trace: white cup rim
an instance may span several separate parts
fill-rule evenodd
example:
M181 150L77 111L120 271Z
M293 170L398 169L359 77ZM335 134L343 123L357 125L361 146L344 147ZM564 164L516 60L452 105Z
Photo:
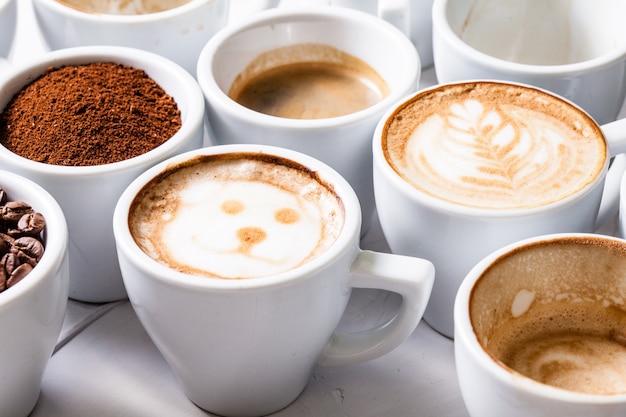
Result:
M189 2L176 7L161 11L152 13L127 15L119 14L97 13L79 9L55 0L31 0L45 5L60 14L63 14L76 19L95 22L104 22L122 24L131 24L155 22L162 20L167 20L177 16L189 13L213 0L190 0Z
M448 22L446 10L449 0L435 0L432 11L433 24L440 28L442 35L462 54L473 59L477 57L487 65L504 70L512 74L519 73L527 76L540 75L551 75L555 76L572 75L579 73L585 73L592 69L598 70L605 67L612 65L617 61L623 59L626 55L626 41L621 47L591 59L568 64L546 65L538 65L519 63L509 61L492 56L472 47L460 39Z
M14 286L0 293L0 313L14 303L19 301L22 295L31 291L53 275L66 256L69 239L69 232L64 214L60 206L51 194L38 184L22 176L9 171L0 170L0 187L6 191L10 200L14 201L22 200L31 205L35 211L42 213L46 221L45 236L45 248L44 253L40 260L29 274Z
M394 115L404 104L412 101L417 97L430 91L453 85L471 83L485 83L512 85L533 89L550 95L567 103L586 116L597 126L597 122L582 108L571 101L547 90L537 87L517 82L492 80L465 80L436 85L417 91L396 104L386 112L377 124L372 142L374 162L380 169L375 171L386 177L395 184L406 197L435 210L468 217L508 218L526 217L550 211L573 204L585 197L603 183L607 173L610 161L610 157L607 142L604 167L594 180L575 192L563 198L543 204L529 207L517 208L498 208L476 207L448 201L438 198L418 189L403 179L387 161L382 150L382 134L388 119Z
M361 211L357 196L346 180L336 171L321 161L302 153L288 149L266 145L239 144L217 145L193 150L172 157L150 168L137 177L123 192L116 205L113 216L113 229L118 251L126 254L126 258L147 276L173 286L201 291L234 291L253 290L261 288L270 288L287 284L321 269L330 264L348 250L352 250L354 245L358 240L361 224ZM245 279L218 279L190 275L177 271L158 262L145 253L135 242L131 234L128 224L129 209L136 194L154 177L168 168L199 155L227 154L228 153L261 153L278 156L297 162L315 171L321 178L331 184L344 205L345 217L342 229L334 243L318 256L302 265L288 271L267 276Z
M482 365L503 385L513 385L536 396L550 398L565 402L584 404L614 404L626 402L626 393L610 394L591 394L571 391L544 384L507 369L496 363L483 347L475 334L468 314L469 308L469 296L475 284L487 267L502 256L518 248L535 244L539 242L555 241L573 238L614 241L626 244L624 240L616 237L587 233L556 233L531 237L506 245L486 256L471 269L463 280L457 292L454 307L455 333L455 344L464 345L470 354Z
M63 166L34 161L16 154L0 145L0 158L10 159L14 165L45 175L68 177L80 177L97 176L112 172L121 172L143 166L146 162L169 154L174 149L181 147L186 138L202 127L204 120L204 98L195 79L185 70L177 64L157 54L130 47L108 46L89 46L73 47L49 52L22 65L10 67L5 76L0 79L0 100L8 102L26 83L18 81L25 79L27 83L43 73L50 66L56 67L64 65L83 64L106 61L120 63L144 70L169 93L162 83L155 79L155 70L164 75L156 78L167 78L176 84L183 92L187 114L182 114L183 122L179 130L170 138L158 147L135 157L112 163L86 166ZM181 100L177 99L177 104L180 108Z
M296 7L282 7L265 10L245 18L221 30L210 39L200 53L197 66L197 80L206 97L215 97L215 101L220 103L220 111L225 111L252 122L280 128L300 129L304 130L348 125L370 117L380 112L401 98L404 93L400 91L391 91L389 95L379 102L363 110L336 117L320 119L291 119L264 114L250 109L234 101L222 90L213 77L205 74L212 74L215 54L228 39L252 29L282 22L309 22L315 20L347 20L378 27L381 32L394 39L394 44L405 51L402 55L404 72L406 76L405 84L417 87L421 74L420 58L413 44L398 28L383 20L362 11L341 7L323 7L300 6Z

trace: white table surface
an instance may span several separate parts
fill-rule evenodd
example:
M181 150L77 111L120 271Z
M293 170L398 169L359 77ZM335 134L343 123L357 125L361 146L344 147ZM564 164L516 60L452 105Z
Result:
M170 369L141 326L128 301L103 304L88 304L70 300L61 336L44 376L40 398L31 417L103 417L120 416L143 417L210 416L186 399ZM349 417L468 416L457 383L453 350L453 341L439 334L422 322L411 336L394 351L373 361L347 366L315 369L307 387L300 397L288 407L273 415L283 417L307 416ZM399 299L395 294L371 290L355 290L342 323L343 330L358 330L357 325L366 328L383 321L397 310ZM30 0L19 0L18 27L13 49L9 58L10 64L16 65L46 51L35 23ZM383 251L389 251L376 221L362 242L362 248ZM422 73L421 87L434 84L436 80L432 67ZM235 19L245 12L245 0L237 0Z

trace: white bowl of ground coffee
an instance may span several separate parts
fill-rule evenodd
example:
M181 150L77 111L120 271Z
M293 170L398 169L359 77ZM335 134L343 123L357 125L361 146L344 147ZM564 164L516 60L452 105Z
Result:
M120 275L111 226L113 208L123 189L141 172L160 161L181 152L201 147L203 143L204 100L198 85L191 75L173 62L155 54L131 48L106 46L70 48L51 52L24 66L12 68L0 87L0 167L18 173L37 182L55 196L67 216L70 230L70 297L83 301L102 302L125 298L126 294Z

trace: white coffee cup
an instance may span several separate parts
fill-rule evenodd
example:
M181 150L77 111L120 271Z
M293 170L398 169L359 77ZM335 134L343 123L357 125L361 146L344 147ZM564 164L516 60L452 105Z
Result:
M159 54L179 64L194 75L199 53L209 38L227 24L229 12L229 0L191 0L180 6L154 13L140 14L129 14L97 13L72 7L60 1L54 0L33 0L33 6L39 27L49 48L53 50L73 47L95 45L114 45L138 48ZM263 0L262 8L271 7L275 1Z
M198 64L197 78L206 99L208 123L213 142L217 144L250 143L264 144L289 148L314 156L340 172L352 186L359 197L363 213L363 233L367 230L375 210L372 179L371 138L378 119L392 104L417 88L420 74L419 58L412 43L394 26L367 13L340 7L304 7L282 7L262 12L227 27L211 39L201 53ZM249 109L229 97L228 93L235 78L261 53L280 47L306 43L329 45L363 61L376 71L389 87L389 94L379 102L365 109L341 116L322 119L294 119L273 116Z
M2 335L0 346L0 355L5 359L0 362L0 378L2 382L0 393L0 415L8 417L25 417L32 411L39 397L42 378L60 333L66 310L69 278L67 249L68 245L68 230L64 213L53 197L40 186L25 178L8 171L0 171L0 187L4 190L11 201L24 201L45 217L45 250L42 257L29 274L16 284L0 293L0 331Z
M478 262L461 284L454 308L455 320L455 360L461 393L471 417L537 417L549 415L606 417L626 415L626 381L624 372L626 348L619 338L624 331L623 322L615 318L625 314L622 300L626 290L626 240L595 234L554 234L539 236L512 243L493 252ZM612 337L603 332L607 326L616 326ZM547 322L562 326L557 331ZM512 340L508 337L514 330L517 334ZM601 345L610 346L610 350L601 350ZM539 376L528 368L544 373ZM593 340L602 340L596 346Z
M359 248L361 213L357 197L351 187L335 170L308 155L282 148L249 144L213 146L176 156L150 169L136 179L122 195L116 207L113 223L123 277L132 304L141 322L181 382L183 391L198 406L216 414L232 416L257 416L272 413L290 404L306 386L314 365L335 366L373 359L393 350L412 332L419 322L431 289L434 272L432 264L425 260L363 250ZM271 165L303 167L315 184L324 183L332 190L334 203L343 205L344 224L334 242L314 258L291 269L252 278L217 278L180 272L150 257L136 243L129 226L129 213L140 190L154 179L197 158L236 157L250 153L261 157ZM358 287L383 289L400 294L404 298L397 314L385 324L357 333L340 333L336 329L353 289ZM230 234L222 232L220 222L219 241L230 241ZM197 237L199 241L211 243L209 232ZM322 214L323 224L328 224L328 214ZM256 215L265 211L255 205ZM275 172L270 166L262 172ZM267 231L268 239L276 236Z
M0 167L20 174L40 184L54 196L64 210L69 225L70 239L69 255L70 261L70 297L77 300L92 302L106 302L125 298L126 294L118 266L113 233L110 222L117 199L125 188L137 175L153 165L173 155L201 147L203 142L204 99L196 81L186 70L167 59L152 53L132 48L109 46L90 46L64 49L47 53L21 66L14 66L0 85L0 109L4 109L14 95L49 68L111 61L143 70L173 98L181 112L182 126L168 141L143 155L110 164L87 166L65 166L48 164L27 159L0 145Z
M352 8L370 13L392 23L407 35L416 47L418 51L422 68L427 68L433 65L432 26L432 10L433 0L328 0L331 5Z
M0 0L0 58L6 58L11 50L15 34L17 18L17 0Z
M511 242L536 235L561 232L591 232L616 213L619 200L619 180L626 167L626 157L622 154L614 159L612 169L608 169L611 156L625 152L626 134L625 119L601 126L607 146L606 156L601 156L604 166L592 180L572 194L552 202L535 206L503 209L449 201L416 188L401 176L388 162L382 147L383 135L394 115L422 97L454 87L458 83L451 83L422 90L398 104L381 119L373 139L374 167L374 184L378 214L385 237L393 253L416 256L431 260L436 266L435 284L424 318L436 330L449 337L453 337L453 304L460 282L475 263L492 251ZM446 167L459 167L466 155L473 155L469 149L458 147L458 159L445 156L435 170L444 174L449 171ZM552 96L549 92L529 86L499 82L458 82L459 87L472 86L476 83L490 85L510 85ZM556 100L583 117L582 126L596 126L595 122L573 103L555 96ZM568 174L555 169L555 180ZM447 107L440 111L446 118ZM533 120L533 116L526 119L522 124ZM517 125L521 131L527 126ZM499 103L506 101L501 97ZM497 92L492 97L499 97Z
M552 91L576 103L592 115L598 123L603 124L615 120L622 106L626 92L626 28L623 24L626 14L626 3L619 0L591 2L585 0L565 1L538 1L516 0L504 2L492 0L435 0L432 13L434 59L437 78L440 83L472 79L493 79L518 82L537 86Z

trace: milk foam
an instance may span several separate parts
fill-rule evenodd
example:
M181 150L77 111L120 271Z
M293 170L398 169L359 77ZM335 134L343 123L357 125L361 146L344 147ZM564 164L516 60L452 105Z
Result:
M424 93L397 111L384 133L383 146L392 167L412 185L426 193L451 202L476 207L506 209L538 206L559 200L579 190L595 180L605 164L606 146L600 130L587 116L559 100L537 91L489 83L477 83L450 87Z
M277 274L300 266L322 253L334 242L343 225L343 210L335 194L307 171L252 158L225 160L218 159L204 161L174 171L156 181L142 192L141 203L135 204L130 218L133 237L147 253L158 261L183 272L219 278L252 278Z
M85 11L97 13L121 15L126 15L145 14L159 12L178 7L189 2L191 0L109 0L105 1L89 0L57 0L60 2Z

